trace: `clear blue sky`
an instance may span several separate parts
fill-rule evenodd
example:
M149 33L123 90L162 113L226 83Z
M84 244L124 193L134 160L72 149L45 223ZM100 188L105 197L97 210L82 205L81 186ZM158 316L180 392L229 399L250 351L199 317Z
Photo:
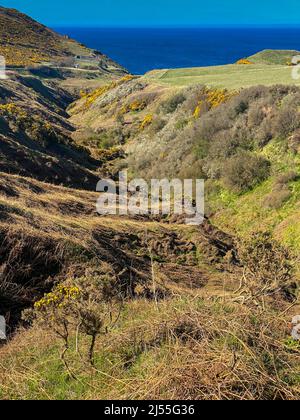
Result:
M30 15L43 23L54 26L78 25L83 26L130 26L195 25L222 25L241 24L270 25L277 24L300 25L300 0L163 0L86 0L82 1L70 0L0 0L2 6L16 8Z

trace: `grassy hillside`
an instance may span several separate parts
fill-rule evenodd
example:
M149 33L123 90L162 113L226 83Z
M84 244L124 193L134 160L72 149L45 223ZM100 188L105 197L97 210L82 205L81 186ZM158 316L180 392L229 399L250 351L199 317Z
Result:
M95 203L98 197L96 193L80 190L75 190L1 172L0 203L1 268L0 299L2 313L10 313L9 327L14 328L20 319L21 310L29 306L60 281L64 282L69 277L96 275L102 264L106 263L106 270L115 274L124 297L133 298L138 292L141 297L150 296L153 283L151 262L155 262L156 292L162 296L176 290L189 291L193 286L197 289L206 284L210 275L218 282L218 273L210 274L213 270L211 265L213 261L221 266L227 266L226 253L234 248L232 238L216 229L207 222L199 230L182 225L156 222L150 219L106 217L101 219L96 213Z
M286 66L286 65L291 63L294 56L299 56L300 52L296 50L264 50L262 51L257 53L249 57L248 58L249 61L256 64L278 65L282 65Z
M183 225L161 223L135 219L100 218L94 214L93 204L96 197L94 193L72 190L2 173L3 182L0 191L1 280L0 289L1 311L10 311L9 325L13 328L19 320L21 310L36 302L35 308L36 319L30 328L20 328L10 343L0 348L0 399L44 399L48 400L101 399L198 399L209 400L232 399L244 400L259 399L298 399L300 394L299 381L299 345L290 338L290 319L300 309L279 295L274 299L265 298L263 311L251 299L246 305L241 302L249 295L239 290L241 270L234 257L235 251L232 239L206 222L201 228L189 228ZM90 326L100 321L103 326L93 346L92 361L90 355L92 338ZM104 315L103 292L110 306L109 319ZM73 297L60 298L59 290L71 291ZM67 348L61 328L67 326ZM71 306L84 305L72 315ZM32 319L33 313L27 313L26 320ZM272 263L278 259L274 252ZM80 319L88 324L78 325Z
M85 57L85 65L100 68L105 72L115 72L119 74L124 73L124 69L107 57L99 52L90 49L67 37L58 34L27 16L14 9L8 9L0 6L0 55L4 56L8 66L15 66L19 67L30 66L46 62L46 63L57 64L69 67L74 67L75 59L76 56ZM78 65L84 64L84 60L79 60Z
M59 37L67 52L57 47L57 35L16 12L1 9L4 19L25 19L28 39L33 47L39 41L31 34L41 30L41 42L54 42L50 57L57 65L19 71L0 84L0 311L7 319L9 340L0 347L0 399L105 399L298 400L300 396L300 343L291 337L291 319L299 314L300 186L299 170L300 136L300 88L292 84L291 67L275 64L243 64L210 68L155 71L143 77L124 76L97 80L101 65L97 70L62 68L55 59L77 55L77 44ZM206 217L201 227L186 226L180 217L100 216L95 212L97 194L91 191L100 177L114 177L121 168L127 168L130 177L157 178L204 178L206 182ZM58 86L57 77L40 73L59 70L67 89L77 91L82 82L76 73L96 72L97 76L81 91L79 99L72 104L72 96ZM32 63L14 27L14 41Z
M299 178L299 88L294 86L254 87L239 92L199 86L185 88L163 87L142 78L132 80L121 86L115 86L94 96L88 105L86 96L70 109L72 120L79 128L74 137L80 144L89 145L94 148L122 146L127 154L126 164L132 176L149 178L158 177L203 177L207 179L207 212L219 226L232 232L244 234L259 229L271 229L280 240L298 250L300 245L297 223ZM115 170L124 165L124 161L115 165ZM242 172L235 177L237 170ZM246 181L245 170L249 177Z
M78 146L71 140L71 135L75 128L69 121L65 109L72 100L72 96L55 85L48 84L32 76L25 76L11 75L10 80L0 81L0 170L7 172L33 177L45 181L76 187L80 186L94 189L98 178L97 173L105 158L98 153L97 159L92 158L88 150Z
M127 303L115 329L102 337L96 343L94 365L84 361L91 341L83 336L80 342L80 354L76 351L75 336L71 338L67 359L70 371L75 379L71 378L58 356L62 344L55 336L36 327L28 331L20 331L20 338L1 350L0 379L1 383L0 398L6 399L69 400L146 400L282 400L299 400L299 347L288 338L288 319L293 314L289 311L287 317L282 314L287 308L265 314L259 313L256 309L229 303L225 304L200 293L179 296L160 302L158 309L152 301L141 299Z
M258 63L260 64L241 65L237 64L221 66L216 66L200 68L160 70L155 70L145 75L145 79L150 82L173 87L184 87L199 84L203 84L212 87L232 89L236 90L257 85L263 85L270 86L275 84L298 85L300 84L299 80L292 79L292 68L286 65L271 64L267 65Z

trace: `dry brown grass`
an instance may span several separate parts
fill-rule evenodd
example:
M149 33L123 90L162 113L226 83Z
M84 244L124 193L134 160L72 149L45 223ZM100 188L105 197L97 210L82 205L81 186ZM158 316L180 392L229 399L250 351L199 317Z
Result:
M95 350L95 367L90 367L76 353L73 344L67 356L68 363L77 380L70 380L59 362L59 344L50 333L44 334L41 341L41 331L36 328L26 331L20 331L20 335L8 346L0 350L1 360L0 380L2 393L1 397L20 399L126 399L241 400L298 400L300 395L300 349L298 344L290 339L290 320L299 308L283 303L276 309L269 307L264 313L254 307L235 304L227 297L204 299L201 291L193 296L182 294L159 302L158 309L154 302L144 299L128 302L115 330L98 340ZM89 342L83 339L80 344L82 351L88 348Z
M241 275L233 239L206 222L201 228L189 228L172 219L155 221L143 218L98 217L94 211L97 194L44 183L28 178L1 173L0 200L0 301L12 328L20 321L21 310L31 305L56 284L95 272L104 261L119 281L123 292L124 308L116 327L96 342L94 367L89 366L79 354L85 354L90 344L87 338L80 339L80 352L76 351L75 336L66 355L69 372L65 371L59 356L60 342L51 332L42 330L35 325L29 330L20 329L8 345L0 349L0 399L137 399L272 400L276 399L293 400L300 398L299 344L291 339L290 321L300 310L298 306L289 304L280 296L275 300L266 300L264 308L256 306L253 300L247 300L247 305L234 302Z
M300 345L291 339L291 319L299 310L299 306L289 304L281 298L266 300L264 308L257 307L250 299L245 306L234 302L240 275L239 268L234 266L231 239L207 223L200 229L152 221L106 217L102 218L93 214L96 194L55 186L16 176L1 174L3 182L0 192L1 282L0 299L8 311L14 309L10 321L12 325L19 319L21 309L28 306L57 282L91 273L105 261L124 287L124 307L116 326L107 334L99 338L95 347L94 366L90 366L80 355L86 354L90 345L89 339L82 337L79 342L80 353L76 352L75 338L71 343L65 358L73 378L65 371L59 356L61 344L53 334L36 326L28 330L19 329L10 343L0 349L0 399L139 399L272 400L276 399L295 400L300 398Z
M209 276L206 265L224 257L224 251L218 249L218 241L214 241L213 234L210 245L205 230L199 231L179 225L165 224L148 220L97 216L95 208L97 193L75 190L44 183L28 178L1 173L0 201L1 293L2 310L7 313L13 327L20 316L20 311L29 305L57 282L62 281L70 276L83 276L87 270L98 266L100 262L104 261L111 265L119 280L124 286L125 294L132 295L137 284L142 284L141 295L151 296L152 272L154 265L158 293L167 294L171 287L178 290L200 288L208 282ZM198 266L198 252L202 254L202 267Z
M185 346L179 343L172 347L172 358L179 361L169 369L165 367L169 364L165 363L155 373L161 372L161 383L156 379L156 386L147 397L159 397L164 389L168 396L173 390L175 399L212 399L216 400L233 399L245 400L280 399L298 399L300 390L299 386L292 390L283 378L283 371L288 375L295 370L292 366L296 360L296 367L299 362L299 350L289 357L288 351L283 342L284 336L283 331L287 330L287 320L268 314L264 315L258 314L257 325L253 325L253 319L257 314L240 307L233 317L225 313L220 316L213 313L194 312L188 315L188 319L195 323L194 330L202 332L202 339L196 340L191 337L189 345ZM144 388L146 393L147 384Z

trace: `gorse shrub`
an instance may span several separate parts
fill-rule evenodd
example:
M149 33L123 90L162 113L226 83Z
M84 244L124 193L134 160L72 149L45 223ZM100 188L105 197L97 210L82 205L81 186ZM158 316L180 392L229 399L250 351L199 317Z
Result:
M250 65L254 64L254 63L250 61L250 60L246 58L241 58L243 59L239 59L236 63L236 64L241 65Z
M225 186L238 193L246 191L266 179L270 174L270 162L262 157L253 155L248 152L240 152L240 153L231 158L223 165L222 172L222 176Z
M214 89L202 88L202 93L201 97L196 106L193 112L193 115L196 119L210 110L216 108L225 103L234 96L235 96L235 92L230 92L226 89Z
M134 76L130 75L128 75L116 81L113 81L110 83L94 90L91 92L81 92L81 98L83 101L83 105L76 111L78 112L90 109L96 101L110 91L121 85L126 83L129 82L134 79Z
M13 103L7 103L9 104L0 105L0 114L7 122L11 130L17 133L26 134L30 139L40 143L43 147L47 147L52 144L59 143L64 143L68 140L64 135L58 132L52 124L43 120L43 117L36 114L31 114L25 109Z
M293 86L257 86L237 92L230 92L223 89L209 88L200 85L186 88L163 103L169 113L165 114L160 106L153 113L153 119L148 130L140 130L130 138L135 140L128 147L128 162L135 174L145 177L181 177L187 173L193 178L202 177L215 180L224 186L238 193L242 193L254 187L269 177L273 168L269 162L276 164L275 144L278 144L282 152L290 150L294 153L300 152L300 88ZM286 191L280 198L285 201L288 196ZM154 155L153 150L158 151Z
M185 95L182 93L180 93L173 96L169 99L162 103L160 107L161 111L165 114L170 114L175 112L179 106L179 105L183 104L183 103L186 99Z
M129 112L139 112L143 110L147 107L147 103L144 101L138 100L134 100L134 101L128 104L126 104L122 107L121 112L123 114L125 114Z
M25 130L32 125L32 119L30 115L22 108L14 103L7 103L9 104L0 105L0 115L9 119L10 126L14 129L14 124L16 129L17 130Z
M154 117L152 114L147 114L149 115L146 115L140 125L140 130L142 130L142 131L147 128L147 127L153 123Z
M118 318L122 305L121 292L116 278L109 266L103 263L99 270L81 278L69 280L62 284L57 285L52 292L47 294L41 299L35 303L34 309L25 311L23 315L23 319L30 322L34 322L43 327L55 333L63 342L61 358L64 363L66 368L69 370L65 357L69 349L69 340L72 333L76 332L78 345L80 333L91 337L91 341L88 352L88 360L93 364L94 349L97 337L101 334L106 334L113 326Z

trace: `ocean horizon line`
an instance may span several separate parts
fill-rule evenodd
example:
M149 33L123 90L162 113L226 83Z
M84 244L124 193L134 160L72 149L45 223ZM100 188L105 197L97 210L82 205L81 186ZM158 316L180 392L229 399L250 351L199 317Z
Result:
M278 29L276 28L291 29L300 29L300 23L292 25L288 24L223 24L217 25L219 24L179 25L113 25L95 24L91 25L79 24L59 24L48 24L52 29L61 28L71 28L94 29L228 29L252 29L267 29L271 28Z

